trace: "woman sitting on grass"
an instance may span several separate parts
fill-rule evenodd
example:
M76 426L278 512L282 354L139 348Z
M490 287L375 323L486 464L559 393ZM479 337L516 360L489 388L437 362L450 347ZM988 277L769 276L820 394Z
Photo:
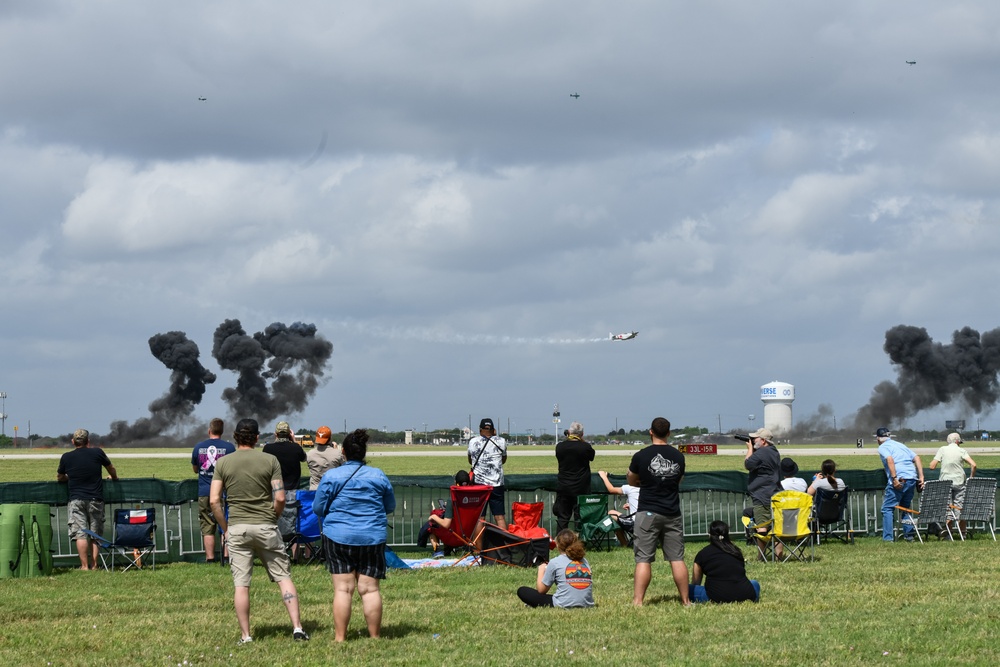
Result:
M744 556L741 551L729 538L729 525L720 520L711 522L709 529L710 544L702 549L695 557L692 573L692 582L689 589L689 595L692 602L713 602L720 603L750 601L757 602L760 596L760 584L755 580L750 580L746 577ZM703 575L707 577L705 585L701 585Z
M536 588L524 586L518 589L517 596L527 605L533 607L558 607L562 608L594 606L591 570L586 555L584 544L573 531L564 528L556 537L556 544L560 554L548 563L542 563L538 568ZM554 582L556 589L554 596L547 594Z

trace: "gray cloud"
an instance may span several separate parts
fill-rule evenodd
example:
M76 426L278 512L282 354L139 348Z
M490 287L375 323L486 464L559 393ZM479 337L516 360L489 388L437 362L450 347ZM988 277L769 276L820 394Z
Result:
M1000 251L997 225L1000 129L994 84L1000 11L982 3L913 1L905 9L856 1L836 4L635 2L619 7L562 2L483 5L306 2L293 14L264 4L176 2L166 6L5 2L0 22L0 86L7 92L0 113L0 228L5 240L3 311L17 324L3 333L0 361L11 416L51 434L141 417L162 385L162 367L144 348L154 332L184 330L192 340L211 341L221 314L246 322L316 322L339 350L330 378L300 410L301 420L396 425L467 421L470 412L510 416L524 428L546 427L551 402L598 432L619 419L641 426L660 413L679 424L744 426L763 383L777 378L797 385L796 415L853 413L893 370L881 348L885 330L901 320L946 337L960 322L982 331L998 326L987 311L997 292L984 273ZM499 341L584 340L635 327L641 336L622 345L495 344ZM230 408L210 391L193 415L206 419ZM67 376L107 387L100 400L81 391ZM907 417L938 423L943 407Z

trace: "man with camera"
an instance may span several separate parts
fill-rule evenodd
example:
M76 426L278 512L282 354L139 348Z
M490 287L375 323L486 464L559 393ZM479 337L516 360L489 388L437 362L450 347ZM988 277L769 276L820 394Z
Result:
M752 500L752 513L754 524L759 525L765 524L771 520L771 497L781 489L779 472L780 468L780 455L774 444L774 436L768 428L762 428L748 435L746 441L747 447L744 464L749 473L747 491ZM782 549L778 544L775 551L775 558L781 558ZM766 534L767 528L758 528L758 533ZM762 549L767 543L763 540L757 539Z

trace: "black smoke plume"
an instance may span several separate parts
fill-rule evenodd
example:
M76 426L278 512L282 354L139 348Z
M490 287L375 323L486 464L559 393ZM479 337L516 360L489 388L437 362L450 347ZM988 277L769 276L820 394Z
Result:
M276 322L252 336L247 335L239 320L225 320L214 333L213 354L221 368L238 373L237 386L223 390L222 397L229 406L233 416L239 418L252 417L264 422L301 411L323 381L326 364L334 349L330 342L316 335L315 325L296 322L289 326Z
M182 425L193 412L195 407L201 400L208 385L216 381L216 376L202 366L199 360L200 353L197 344L187 338L185 333L176 331L153 335L148 342L151 353L172 371L170 385L166 393L149 404L150 417L139 419L131 425L124 421L112 422L107 439L108 443L151 440L161 436L173 428Z
M997 375L1000 370L1000 328L981 334L968 326L952 333L952 344L934 343L924 328L899 324L886 332L884 349L897 369L897 382L884 381L874 388L869 403L858 411L854 425L859 428L898 425L905 419L923 410L942 405L957 405L978 414L990 412L1000 400L1000 386Z

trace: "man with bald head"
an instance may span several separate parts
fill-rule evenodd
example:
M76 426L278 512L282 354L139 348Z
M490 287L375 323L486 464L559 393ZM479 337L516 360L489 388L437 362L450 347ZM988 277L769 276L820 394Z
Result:
M591 445L583 440L584 430L581 422L572 422L567 432L566 440L556 444L555 453L558 463L557 489L556 498L553 504L553 513L557 518L557 534L568 527L572 515L579 531L580 516L578 496L590 492L591 474L590 463L595 459L595 450Z

